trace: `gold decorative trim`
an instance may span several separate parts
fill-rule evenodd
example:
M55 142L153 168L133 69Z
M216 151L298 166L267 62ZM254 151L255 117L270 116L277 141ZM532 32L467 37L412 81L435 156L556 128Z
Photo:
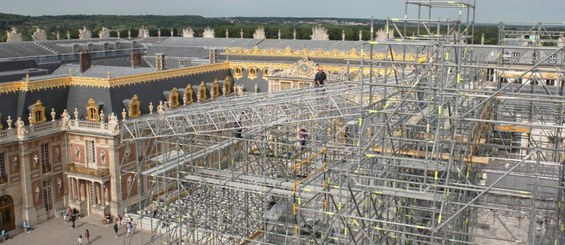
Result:
M301 58L303 57L318 58L351 59L358 59L362 58L369 59L369 53L365 51L362 52L353 47L348 51L340 51L336 49L330 50L317 49L315 50L310 50L306 48L294 50L288 46L283 49L272 49L274 48L262 49L255 46L253 48L249 49L237 47L233 48L227 48L223 55L242 56L274 56L295 57ZM394 58L394 60L416 61L417 57L412 54L405 55L394 53L392 55L388 52L373 52L373 60L381 60Z
M231 69L228 62L214 64L160 71L142 74L113 78L112 77L106 78L78 77L71 76L65 77L53 78L41 80L29 81L22 80L22 81L9 82L0 84L0 94L11 93L21 91L33 91L63 87L75 86L79 86L103 88L109 88L118 87L151 82L172 78L208 73Z
M86 107L87 120L92 121L99 121L100 119L100 117L98 109L99 109L98 106L93 98L90 98Z
M32 113L33 117L30 118L32 118L34 122L32 123L36 124L46 122L47 120L45 116L45 107L41 101L42 100L37 100L35 104L33 105L31 113Z
M170 92L169 99L169 105L171 108L175 108L179 106L179 95L178 90L175 86Z
M192 104L193 102L193 94L192 85L189 83L188 83L185 89L184 95L183 96L183 100L185 105Z
M215 79L212 84L212 92L211 94L212 98L216 98L220 96L219 88L219 83L217 79Z
M131 101L128 106L128 115L130 118L134 118L139 116L141 115L140 106L140 102L137 95L134 95L131 100Z

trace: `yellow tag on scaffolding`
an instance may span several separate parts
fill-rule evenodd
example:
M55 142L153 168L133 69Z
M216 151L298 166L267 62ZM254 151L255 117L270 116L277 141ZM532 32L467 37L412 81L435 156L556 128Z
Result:
M448 60L449 58L449 52L446 52L445 55L445 60Z
M442 218L441 213L438 217L438 226L441 222Z
M298 197L298 205L301 205L301 197Z
M361 116L358 120L358 125L361 126L362 126L362 120Z
M435 172L434 176L436 181L438 180L438 171L435 171Z

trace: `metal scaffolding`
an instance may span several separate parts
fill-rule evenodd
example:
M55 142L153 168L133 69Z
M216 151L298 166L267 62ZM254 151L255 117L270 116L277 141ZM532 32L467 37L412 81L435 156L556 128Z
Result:
M361 61L360 81L333 81L323 88L305 88L272 93L222 97L214 100L127 121L122 126L122 141L137 150L137 167L123 174L135 174L137 182L130 182L129 189L137 188L137 194L129 197L129 211L141 227L152 232L148 242L156 239L199 244L517 244L561 244L565 242L563 209L564 189L563 131L565 119L564 81L563 77L565 52L562 47L527 47L468 45L458 40L437 39L421 41L368 42L360 44L368 57ZM391 53L386 57L377 56L375 50Z

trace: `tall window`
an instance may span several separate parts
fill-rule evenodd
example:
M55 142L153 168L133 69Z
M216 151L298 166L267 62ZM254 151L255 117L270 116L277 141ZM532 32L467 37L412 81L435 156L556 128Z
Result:
M49 157L49 144L47 143L41 145L41 162L43 166L46 166L50 164Z
M5 162L4 153L2 153L4 152L0 153L0 176L5 176L6 174Z
M50 172L51 170L49 155L49 144L47 143L43 144L41 144L41 153L40 151L41 159L40 158L43 172Z
M87 158L87 162L88 164L93 163L95 163L95 146L94 141L86 141Z

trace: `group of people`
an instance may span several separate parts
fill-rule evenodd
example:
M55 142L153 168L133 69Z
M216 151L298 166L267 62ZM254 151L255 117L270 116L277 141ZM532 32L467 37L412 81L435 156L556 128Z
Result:
M115 237L118 238L119 236L119 232L118 234L119 228L121 225L122 227L123 220L122 216L118 215L118 216L115 220L113 227L113 229L115 233ZM126 238L129 237L131 237L133 233L133 228L132 219L130 216L130 219L126 222L125 227L125 229L127 233Z
M64 221L67 222L71 222L71 229L75 229L75 223L78 218L79 211L75 208L68 207L68 208L64 210L63 215Z

